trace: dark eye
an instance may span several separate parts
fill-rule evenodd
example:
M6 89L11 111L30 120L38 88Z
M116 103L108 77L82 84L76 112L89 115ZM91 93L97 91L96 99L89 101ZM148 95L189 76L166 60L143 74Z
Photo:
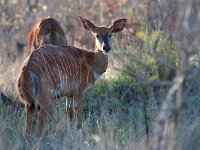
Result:
M99 38L100 38L100 35L97 34L96 37Z
M109 37L112 37L112 34L110 34Z

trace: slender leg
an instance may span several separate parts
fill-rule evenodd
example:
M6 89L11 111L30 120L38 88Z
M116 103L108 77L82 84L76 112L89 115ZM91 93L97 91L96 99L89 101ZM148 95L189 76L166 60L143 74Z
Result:
M70 119L71 125L74 126L75 122L78 129L80 129L82 125L82 108L83 110L82 106L83 108L82 102L83 104L82 100L83 102L83 96L81 94L77 95L79 94L75 95L74 97L68 97L67 110L68 116ZM76 121L77 119L77 123Z
M79 130L82 126L82 119L83 107L83 103L84 102L80 101L77 108L76 113L77 111L77 127Z
M40 111L37 123L38 125L38 136L40 137L44 127L44 121L46 117L46 115L45 111L41 108L40 107Z
M38 133L39 137L40 137L44 128L44 123L46 118L48 117L48 121L51 117L51 104L50 103L46 103L46 105L42 105L40 108L40 112L38 118L37 125L38 123Z
M25 107L26 116L25 129L25 133L27 138L29 138L30 133L31 129L32 119L32 114L31 107L27 105Z
M71 119L74 117L73 102L73 96L69 96L68 98L67 96L66 103L66 109L68 117Z
M82 126L82 119L83 105L83 96L80 94L76 97L75 98L78 103L77 106L73 109L75 109L75 113L77 117L77 129L80 129Z
M73 127L75 123L75 112L74 108L76 105L76 104L74 100L73 96L69 96L71 97L68 97L66 102L67 112L67 116L69 117L71 126Z

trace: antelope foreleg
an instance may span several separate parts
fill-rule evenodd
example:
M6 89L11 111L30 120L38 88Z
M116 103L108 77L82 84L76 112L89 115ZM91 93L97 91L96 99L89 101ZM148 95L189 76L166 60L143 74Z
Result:
M78 103L77 107L75 109L75 113L77 117L77 124L76 125L77 129L80 129L82 126L82 120L83 106L83 96L82 95L78 95L77 99L76 99Z
M40 111L37 122L38 130L38 136L40 137L44 128L44 124L47 117L48 118L48 122L51 118L51 109L50 108L52 107L48 106L50 107L47 107L48 105L47 103L46 107L41 107L40 110ZM49 128L50 130L50 126L51 126L49 123Z

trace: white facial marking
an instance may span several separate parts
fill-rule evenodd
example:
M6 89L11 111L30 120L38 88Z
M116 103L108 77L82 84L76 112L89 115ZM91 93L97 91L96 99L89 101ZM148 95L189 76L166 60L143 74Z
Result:
M103 51L103 44L101 44L99 40L96 38L96 46L99 50Z

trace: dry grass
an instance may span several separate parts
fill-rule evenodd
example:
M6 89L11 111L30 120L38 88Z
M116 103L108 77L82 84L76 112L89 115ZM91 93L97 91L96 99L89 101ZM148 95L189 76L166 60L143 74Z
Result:
M96 24L110 24L114 19L125 17L127 21L126 29L121 33L113 37L113 52L110 54L108 71L85 96L83 128L80 131L70 127L67 119L65 110L64 99L59 103L54 104L54 115L51 124L53 128L52 133L48 133L48 124L46 124L42 138L38 139L34 128L31 143L27 142L24 136L22 129L24 125L25 113L22 109L15 111L12 107L8 108L0 101L0 149L35 149L39 147L42 149L84 149L91 150L95 149L100 150L104 149L131 150L143 150L150 149L149 143L152 143L152 139L158 138L158 131L163 143L158 140L154 143L156 146L168 143L165 137L170 137L168 140L169 144L165 147L157 147L157 150L164 149L177 149L175 150L199 149L200 143L200 120L199 122L200 111L199 62L199 21L200 23L199 2L196 0L180 0L158 1L149 0L148 3L144 0L128 0L94 1L90 0L84 1L78 0L74 1L70 0L65 1L61 0L56 1L42 0L38 2L30 0L25 1L23 0L1 0L0 5L0 43L1 47L0 54L0 91L4 93L13 99L17 99L15 92L15 82L17 78L20 66L28 54L27 43L27 35L33 24L39 19L44 16L51 16L57 19L61 24L65 32L69 45L74 45L81 48L93 49L94 45L94 40L83 28L78 17L80 15L92 20ZM182 74L185 79L177 88L173 79L162 80L159 70L163 70L165 76L169 71L169 66L172 68L173 76ZM163 122L160 111L165 113ZM165 99L166 94L170 95ZM161 119L156 119L159 115ZM172 87L176 87L174 91ZM159 127L157 123L161 123Z

